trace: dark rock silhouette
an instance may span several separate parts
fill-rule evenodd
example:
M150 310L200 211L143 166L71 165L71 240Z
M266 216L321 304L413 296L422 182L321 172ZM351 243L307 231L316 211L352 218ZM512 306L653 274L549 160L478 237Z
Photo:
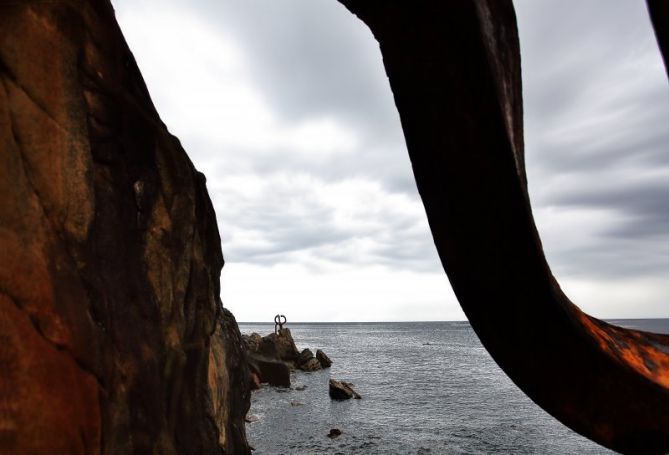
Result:
M317 371L322 369L320 362L314 357L313 357L303 364L299 365L299 369L303 371L310 372Z
M318 360L322 368L327 368L331 367L332 363L331 359L321 350L319 348L316 352L316 357Z
M276 365L270 365L270 363L284 363L288 369L299 369L303 371L316 371L322 369L322 362L316 358L310 349L305 349L300 353L296 346L289 328L283 328L277 332L263 337L256 333L249 335L242 335L250 360L258 359L263 361L251 362L252 371L256 371L261 382L265 382L271 385L284 385L285 381L281 372L281 379L277 381L275 374L283 368ZM263 372L262 367L270 367L272 372ZM328 357L319 350L323 356Z
M514 9L511 0L431 1L339 0L368 25L380 45L384 64L399 112L413 170L440 259L462 307L484 346L509 376L530 398L569 427L605 446L624 453L669 453L669 337L616 327L582 313L562 292L546 261L532 216L527 187L524 159L522 95L519 42ZM669 1L647 0L651 17L666 66L669 47Z
M345 400L353 398L357 399L361 399L361 397L358 393L354 391L351 384L346 382L340 381L333 379L329 379L329 395L332 399L337 400Z
M290 374L291 368L287 363L280 360L265 357L255 353L248 353L248 360L251 370L256 374L259 379L260 383L266 383L273 386L282 387L290 387Z
M301 352L296 360L296 364L298 368L302 365L307 363L311 359L315 358L313 353L309 348L302 350L302 352Z
M297 358L296 363L297 368L304 371L316 371L321 369L321 365L319 361L315 357L313 353L310 349L304 349Z
M275 333L271 333L263 338L260 348L260 352L267 355L273 355L285 362L295 362L300 354L291 335L290 329L284 328Z
M242 335L247 353L249 365L261 383L266 383L273 386L284 387L290 387L290 371L295 368L295 363L299 356L298 352L289 329L285 328L276 333L272 333L262 338L257 332L250 335Z
M3 371L0 384L1 453L249 453L243 422L249 403L249 363L233 316L221 308L218 279L223 262L218 231L204 176L197 172L180 145L161 122L107 0L74 0L67 2L1 1L0 81L0 250L8 260L0 261L0 363ZM380 44L419 189L443 266L472 326L495 360L529 397L572 429L622 453L667 453L669 449L669 337L615 327L584 314L565 297L546 262L531 213L524 164L519 44L513 7L509 0L399 2L383 0L339 0L368 24ZM666 0L647 0L651 18L666 65L669 51L669 8ZM299 353L287 344L275 345L278 357L294 362Z
M245 346L248 351L255 352L259 351L260 346L262 342L262 337L257 333L253 333L250 335L241 335L244 342Z
M341 435L342 433L342 431L336 428L334 428L330 430L327 436L328 437L332 439L333 439Z
M243 420L249 406L247 358L235 320L219 300L219 277L223 261L215 214L207 192L205 177L195 169L178 141L162 123L114 17L109 0L74 0L67 2L0 1L0 143L0 341L0 453L248 453Z

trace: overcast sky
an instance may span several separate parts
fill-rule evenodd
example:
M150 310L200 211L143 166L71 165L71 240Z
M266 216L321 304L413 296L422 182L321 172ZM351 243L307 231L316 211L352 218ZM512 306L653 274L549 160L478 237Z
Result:
M286 314L290 321L464 320L438 259L412 176L401 129L377 45L368 29L334 0L113 0L119 21L165 124L181 141L197 168L205 173L217 215L226 263L222 277L222 299L240 321L271 321L276 312ZM565 6L560 0L516 0L521 40L525 109L526 160L533 208L548 259L566 294L584 310L598 317L669 317L665 296L669 293L669 87L643 1L586 0Z

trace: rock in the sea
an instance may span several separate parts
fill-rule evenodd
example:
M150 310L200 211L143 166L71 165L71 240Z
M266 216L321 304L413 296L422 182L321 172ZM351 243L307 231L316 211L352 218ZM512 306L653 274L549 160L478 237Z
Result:
M340 381L334 379L330 379L329 384L329 394L332 399L337 400L345 400L353 398L357 399L361 399L360 395L351 388L352 384L346 382Z
M316 357L318 360L322 368L328 368L332 365L332 361L331 360L322 350L318 349L316 352Z
M279 359L286 362L295 362L299 356L299 352L292 337L290 330L288 328L284 328L277 333L273 333L263 337L260 350L265 355L274 355Z
M245 344L246 349L250 352L258 352L259 348L262 341L262 337L257 333L253 333L249 335L243 334L242 338Z
M300 354L296 362L297 368L304 371L313 371L320 370L321 368L320 362L316 359L310 349L304 349Z
M0 1L0 322L0 453L122 453L249 453L243 420L249 406L248 373L245 350L234 318L221 307L219 278L223 260L215 213L207 192L205 176L198 172L176 138L170 134L157 113L134 58L123 37L110 0L75 0L67 1Z
M320 370L322 369L321 365L318 360L314 357L315 358L312 358L304 364L300 365L300 367L299 367L302 371L311 372L315 371Z
M311 350L307 348L302 351L299 355L296 361L296 364L298 368L302 365L307 363L310 360L314 358L314 354Z
M260 378L260 382L279 387L290 387L290 369L289 365L282 361L268 358L252 353L248 353L248 361L252 371L253 370L258 372Z
M336 428L332 428L334 429L331 429L327 436L328 437L332 439L333 439L341 435L342 433L342 431Z

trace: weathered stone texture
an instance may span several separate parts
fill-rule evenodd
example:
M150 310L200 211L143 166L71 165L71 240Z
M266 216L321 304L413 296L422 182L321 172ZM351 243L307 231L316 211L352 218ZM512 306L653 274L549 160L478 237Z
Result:
M204 176L196 171L177 139L170 135L156 113L136 64L121 35L108 0L29 1L0 1L0 308L0 453L248 453L242 419L248 408L248 371L235 319L223 311L219 296L219 277L223 261L215 215L207 193Z

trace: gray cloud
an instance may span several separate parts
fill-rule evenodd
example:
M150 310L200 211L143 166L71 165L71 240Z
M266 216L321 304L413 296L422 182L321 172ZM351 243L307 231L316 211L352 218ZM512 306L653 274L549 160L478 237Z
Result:
M579 232L564 232L559 236L544 238L544 244L553 267L560 276L605 278L664 276L669 272L669 253L664 246L669 240L669 169L669 131L666 127L666 119L669 114L669 88L645 6L642 2L610 2L586 1L566 8L563 2L533 2L525 0L517 2L522 47L527 140L526 147L530 192L536 211L548 206L555 211L605 212L611 214L604 225L592 225L586 234L592 236L587 246L578 241Z
M196 0L186 3L174 0L114 0L119 11L187 9L239 48L248 67L242 82L251 88L276 120L278 128L287 128L315 119L329 119L356 136L354 150L337 150L319 155L295 151L291 143L264 145L218 141L216 130L230 127L217 117L202 119L214 125L204 138L201 131L179 133L197 166L205 170L219 219L227 263L242 263L265 267L288 263L301 264L315 270L327 263L356 267L375 266L426 274L442 273L416 189L400 126L377 46L366 27L334 0ZM567 6L559 0L516 0L520 30L525 104L526 150L530 193L547 255L558 278L615 284L624 278L655 279L669 274L669 154L668 150L669 86L643 2L611 2L607 0L587 0ZM169 71L162 67L150 90L159 97L174 96L172 87L160 87ZM182 55L166 55L169 65L178 65ZM662 311L656 301L648 301L645 307ZM148 75L153 68L143 67L142 55L137 55L142 70ZM169 126L168 109L161 109ZM330 199L341 191L339 203Z

